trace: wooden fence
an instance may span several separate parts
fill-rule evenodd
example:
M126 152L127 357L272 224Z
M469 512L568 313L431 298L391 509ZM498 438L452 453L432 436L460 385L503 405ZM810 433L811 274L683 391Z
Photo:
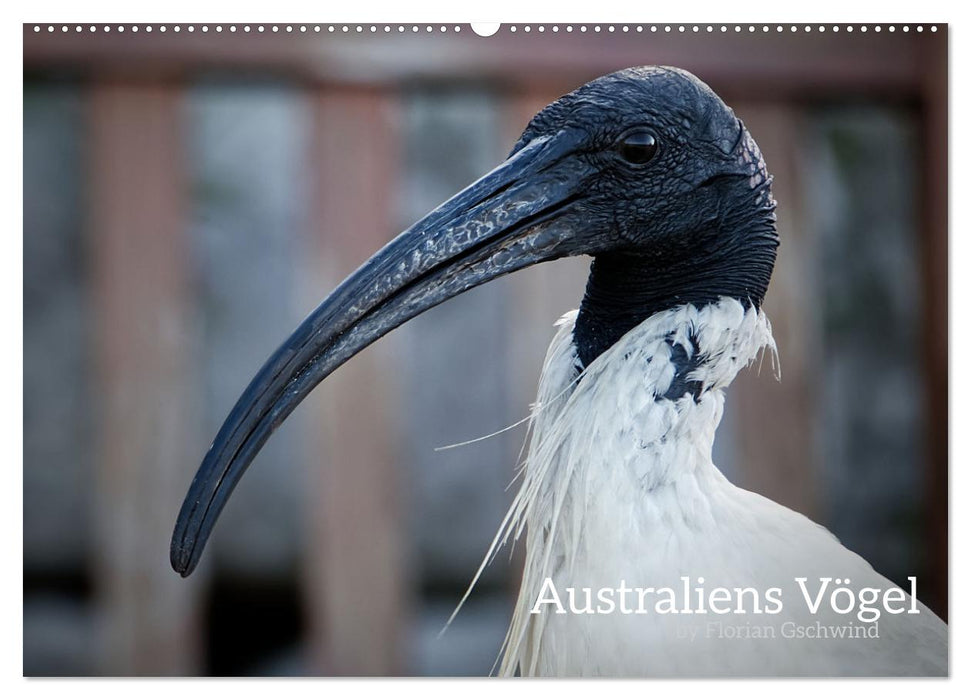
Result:
M783 383L747 375L738 381L732 400L736 481L816 518L825 518L813 424L819 407L817 318L812 290L817 239L807 222L804 151L799 147L807 111L819 105L865 102L892 105L913 114L918 131L919 287L922 392L926 399L922 426L923 531L930 548L920 575L928 604L947 614L947 30L873 33L782 31L709 31L590 30L501 33L487 39L463 30L377 33L271 32L161 32L46 31L24 26L24 79L30 86L66 80L83 94L84 253L93 324L89 339L97 436L94 445L94 542L89 571L102 625L97 672L116 674L188 674L205 672L206 567L186 582L168 570L167 541L180 498L211 435L201 430L190 365L204 334L199 333L189 241L186 93L197 80L283 80L297 87L307 106L311 134L305 183L306 237L296 283L304 310L402 227L396 194L406 178L400 128L404 94L416 86L488 90L500 106L499 140L510 146L529 117L551 99L598 75L626 66L653 63L682 66L705 79L735 108L761 144L774 173L783 247L767 305L783 355ZM391 337L339 371L305 410L305 453L314 456L304 484L305 532L299 573L309 653L304 670L313 673L372 675L410 672L405 640L418 593L408 541L408 475L401 471L403 386L401 353L406 341ZM508 366L502 378L511 416L520 414L531 399L552 321L579 301L585 263L572 261L524 272L508 282Z

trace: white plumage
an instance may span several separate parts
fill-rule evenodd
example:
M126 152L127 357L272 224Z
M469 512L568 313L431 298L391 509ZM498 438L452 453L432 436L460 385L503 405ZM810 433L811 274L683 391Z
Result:
M776 353L769 322L762 312L727 298L699 309L689 305L656 314L637 326L580 374L572 334L576 311L563 316L546 358L533 415L533 432L521 487L494 545L525 535L526 561L521 589L504 648L500 674L569 676L934 675L947 673L947 625L917 602L918 613L880 614L877 638L797 639L784 636L800 628L861 626L854 614L838 614L828 607L828 596L813 615L795 578L800 577L814 601L822 577L847 582L848 589L895 587L825 529L805 517L759 495L733 486L711 461L711 447L724 405L723 391L739 371L765 350ZM760 615L745 597L746 614L657 613L650 593L641 612L589 614L581 590L590 589L594 606L599 588L636 587L683 589L685 576L693 588L755 588L763 603ZM670 354L677 345L702 360L687 379L702 382L700 398L663 399L676 373ZM568 609L561 615L553 605L536 606L549 578ZM779 587L782 607L775 615L762 595L771 587ZM578 591L579 615L567 607L567 589Z

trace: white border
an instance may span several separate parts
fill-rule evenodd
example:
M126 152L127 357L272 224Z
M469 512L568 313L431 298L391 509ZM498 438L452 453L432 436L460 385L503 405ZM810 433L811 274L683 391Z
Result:
M9 392L1 407L2 444L19 459L5 469L3 525L7 540L2 578L3 681L6 693L44 697L96 694L99 698L127 696L134 692L149 698L163 694L231 693L235 700L278 691L292 697L368 692L478 698L551 692L566 696L599 692L643 698L645 693L669 695L739 693L749 697L791 695L878 693L882 696L919 693L968 695L966 607L960 595L967 581L969 511L967 507L970 460L964 434L971 422L965 397L971 395L967 362L953 362L951 378L951 577L952 681L831 681L820 687L819 681L742 681L716 684L709 682L638 682L596 681L596 685L559 682L506 684L501 688L484 682L410 680L405 682L371 681L365 683L329 680L324 686L312 681L180 681L176 687L142 681L23 681L22 676L22 576L15 568L22 558L22 516L22 449L22 239L11 232L7 234L0 276L5 323L11 337L2 344L2 364L13 376L20 395ZM359 23L415 21L455 22L511 20L521 23L606 23L710 23L714 20L769 18L775 23L871 23L913 23L914 19L943 23L950 21L951 65L951 129L950 306L952 317L950 358L968 358L967 304L968 294L967 195L967 171L971 156L963 125L968 123L967 84L968 49L960 39L967 25L955 23L957 3L929 0L916 5L899 2L852 6L848 3L820 0L796 6L764 0L746 2L636 3L625 0L601 0L580 4L494 0L474 7L462 2L350 3L343 5L276 0L265 6L241 6L224 2L203 4L184 0L170 0L163 4L100 2L33 2L5 12L13 15L4 24L2 73L6 95L22 94L22 22L67 21L158 22L169 18L197 23L229 18L241 23L301 19ZM11 230L22 229L22 110L3 110L8 145L0 191Z

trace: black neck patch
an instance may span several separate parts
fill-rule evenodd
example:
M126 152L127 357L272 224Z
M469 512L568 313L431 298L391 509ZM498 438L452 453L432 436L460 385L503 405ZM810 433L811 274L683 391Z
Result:
M734 298L747 307L761 305L771 276L778 242L772 221L729 236L716 233L696 237L694 248L698 254L666 256L663 250L654 254L638 251L611 252L598 255L594 259L573 332L578 357L585 368L629 331L654 314L687 304L698 307L716 302L723 297Z
M690 358L684 346L669 339L665 341L671 349L670 361L675 366L675 375L669 387L665 393L656 397L674 401L680 399L686 395L690 395L697 404L703 391L703 382L690 379L689 375L703 363L704 359L701 355L696 336L692 334L688 338L692 345L692 353Z

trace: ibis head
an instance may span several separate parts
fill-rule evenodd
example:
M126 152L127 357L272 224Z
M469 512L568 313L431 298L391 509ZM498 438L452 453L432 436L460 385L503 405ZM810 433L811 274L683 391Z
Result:
M244 471L273 432L320 381L368 345L418 314L471 288L530 265L567 256L590 255L595 259L573 335L580 361L588 365L629 330L654 313L680 304L709 302L727 296L755 306L761 304L772 270L777 245L770 182L761 154L742 123L709 87L687 72L671 68L649 67L625 70L596 79L549 105L533 118L506 161L425 216L375 254L331 293L277 350L254 377L223 424L195 476L178 517L171 547L171 565L185 577L194 569L221 510Z

